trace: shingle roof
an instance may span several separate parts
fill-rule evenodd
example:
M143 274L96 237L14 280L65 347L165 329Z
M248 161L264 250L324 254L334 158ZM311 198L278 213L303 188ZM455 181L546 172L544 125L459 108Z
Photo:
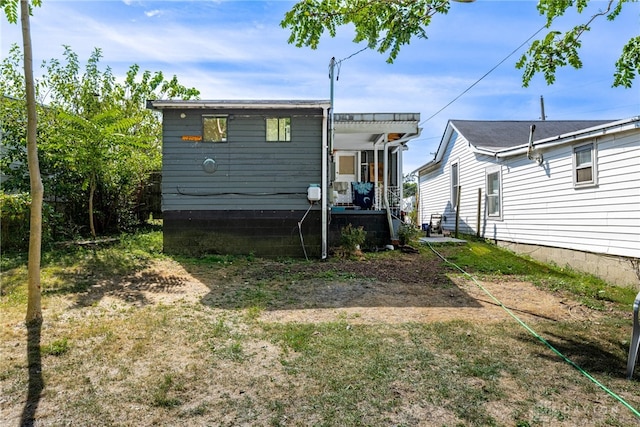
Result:
M535 124L534 141L552 137L612 122L614 120L578 120L556 121L547 120L543 121L486 121L464 120L450 120L453 127L460 133L474 146L487 149L502 149L527 144L529 140L530 126Z

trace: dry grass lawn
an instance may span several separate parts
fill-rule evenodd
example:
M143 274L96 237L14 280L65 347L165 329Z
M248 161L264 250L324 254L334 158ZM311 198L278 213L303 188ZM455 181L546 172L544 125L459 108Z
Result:
M45 267L44 324L28 332L24 324L24 267L16 266L3 272L0 378L0 405L2 425L68 426L295 426L631 426L640 420L616 395L633 408L640 408L639 380L626 381L624 373L630 335L630 311L611 303L593 310L565 292L544 290L518 275L481 276L479 283L556 348L608 388L615 396L600 388L529 333L475 283L449 268L426 249L419 254L383 253L356 260L313 262L210 257L200 260L140 256L114 264L119 252L102 251Z

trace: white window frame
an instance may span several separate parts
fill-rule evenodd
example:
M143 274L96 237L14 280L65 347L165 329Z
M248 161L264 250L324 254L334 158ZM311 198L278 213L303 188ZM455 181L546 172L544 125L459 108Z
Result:
M502 220L503 216L503 192L502 171L501 167L492 167L485 170L485 202L487 218L495 220ZM490 194L490 177L498 174L498 179L497 194ZM493 214L490 210L491 203L491 199L495 199L498 207L498 212Z
M457 200L458 194L460 190L460 161L456 161L450 164L450 169L451 205L455 211L457 204ZM454 169L455 171L455 177L454 174Z
M573 183L575 188L592 187L598 185L597 153L597 145L596 141L574 146L572 152L573 166L572 164ZM578 171L583 170L591 167L591 180L585 181L578 181ZM590 162L578 164L578 153L585 152L590 151Z

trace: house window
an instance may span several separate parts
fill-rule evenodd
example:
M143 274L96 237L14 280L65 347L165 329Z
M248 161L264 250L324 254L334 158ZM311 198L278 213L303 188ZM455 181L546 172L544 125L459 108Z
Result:
M451 165L451 204L456 208L458 198L459 188L459 163L455 163Z
M287 142L291 140L291 119L287 117L285 118L266 118L266 141L271 142Z
M489 170L486 175L486 193L487 213L488 217L496 219L501 218L502 214L501 203L501 170Z
M597 176L596 163L595 161L596 157L595 144L593 143L574 147L573 152L574 180L574 184L576 187L583 186L595 185Z
M218 143L223 142L227 142L227 116L203 116L203 142L213 142Z

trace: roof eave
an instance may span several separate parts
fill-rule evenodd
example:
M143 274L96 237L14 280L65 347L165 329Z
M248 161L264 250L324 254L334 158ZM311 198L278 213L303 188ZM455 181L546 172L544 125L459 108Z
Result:
M551 148L556 146L580 141L586 139L632 129L636 128L640 128L640 116L635 116L630 118L620 120L560 135L539 140L533 142L532 146L540 149ZM494 151L494 155L498 158L514 157L520 155L527 154L529 149L529 143L502 150Z
M265 100L257 101L253 100L249 101L227 100L147 100L147 108L159 110L172 109L269 109L281 109L285 108L302 109L329 109L331 105L330 100Z

